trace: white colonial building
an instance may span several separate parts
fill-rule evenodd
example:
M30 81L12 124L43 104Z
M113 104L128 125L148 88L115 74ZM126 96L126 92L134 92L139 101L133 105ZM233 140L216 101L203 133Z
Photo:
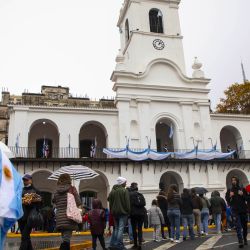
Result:
M62 166L72 164L84 164L94 169L101 175L95 179L78 183L79 191L84 197L98 195L107 206L106 198L118 175L128 178L128 184L135 181L139 184L140 189L146 197L148 206L159 191L159 181L164 182L166 187L173 183L178 184L180 190L184 187L191 188L197 186L204 186L210 191L216 189L223 192L229 184L231 176L235 175L239 177L243 185L249 184L250 175L250 138L248 130L250 123L250 116L240 115L216 114L211 113L207 86L210 80L205 77L201 69L202 64L196 59L193 65L194 72L192 77L186 77L183 46L178 11L180 0L125 0L120 12L118 23L121 39L121 48L116 59L117 65L110 79L114 82L113 89L116 93L115 103L114 107L104 108L91 105L84 107L76 107L10 105L9 139L8 143L13 149L18 158L13 160L21 174L29 172L33 174L35 186L44 192L53 193L56 184L46 178L55 170ZM102 152L102 148L124 148L126 144L126 137L130 138L130 148L143 149L148 147L148 142L151 138L151 148L162 151L166 145L169 151L187 151L194 148L194 143L199 145L199 149L210 149L217 140L217 148L225 152L228 146L238 151L233 159L204 161L194 160L168 159L161 161L154 161L150 160L138 162L108 158ZM45 138L50 147L49 157L45 159L41 157L41 148ZM95 158L89 158L89 154L91 143L97 140L97 152ZM173 137L169 138L170 127L173 127Z

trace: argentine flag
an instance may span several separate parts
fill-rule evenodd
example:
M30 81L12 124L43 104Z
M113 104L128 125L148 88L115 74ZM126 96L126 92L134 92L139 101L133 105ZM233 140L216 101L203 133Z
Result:
M17 220L23 216L22 203L22 189L23 187L22 178L12 164L5 154L4 154L0 148L0 250L4 250L4 240L6 235L8 231Z
M174 133L173 125L171 122L169 133L169 138L171 139L173 137Z

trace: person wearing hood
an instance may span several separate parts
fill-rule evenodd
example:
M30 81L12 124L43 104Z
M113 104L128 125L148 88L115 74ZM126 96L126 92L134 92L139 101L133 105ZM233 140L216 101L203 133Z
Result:
M117 249L122 250L124 249L123 238L123 231L125 226L127 222L128 216L130 213L130 198L128 190L126 188L125 189L127 180L126 179L122 177L118 177L116 181L116 185L114 185L108 197L109 204L110 206L110 210L113 216L114 220L114 229L111 237L110 244L110 249Z
M226 200L229 205L231 208L233 222L236 228L238 240L239 242L239 247L243 249L244 245L248 245L247 238L248 231L247 224L247 193L245 189L239 185L239 179L236 177L232 177L231 180L231 188L228 189L226 195Z
M216 229L217 233L220 234L221 232L221 218L222 210L225 209L226 209L226 204L223 198L220 197L220 193L217 191L213 191L211 195L210 203L211 205L211 210L213 217L215 221Z
M71 193L74 196L77 207L81 206L81 202L80 197L75 187L71 185L71 179L70 175L66 174L61 174L58 180L57 184L57 188L52 201L55 205L56 209L56 227L57 231L61 232L63 242L61 243L60 250L69 250L70 248L70 240L72 235L72 231L77 230L78 226L77 223L67 217L66 211L67 209L67 193Z
M164 226L167 226L168 230L168 234L170 239L171 237L171 231L169 219L167 214L168 210L168 206L167 195L164 191L160 191L158 196L156 197L158 204L159 208L160 208L164 218L165 224L162 224L161 227L161 231L162 237L163 239L167 239L167 238L164 232Z
M99 240L103 250L106 250L104 238L104 232L106 224L105 211L100 200L98 199L93 199L92 204L93 209L88 213L88 217L90 225L90 227L92 238L92 249L95 250L96 250L97 244L96 245L97 237Z

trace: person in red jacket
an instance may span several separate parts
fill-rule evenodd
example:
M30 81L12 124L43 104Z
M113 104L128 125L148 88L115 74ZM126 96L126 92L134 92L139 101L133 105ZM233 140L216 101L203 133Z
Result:
M105 214L105 210L103 209L101 201L98 199L94 199L92 203L93 208L88 214L88 219L90 224L90 228L92 237L92 246L93 250L96 250L97 245L96 243L98 238L103 249L104 250L106 250L104 236L104 232L106 225Z

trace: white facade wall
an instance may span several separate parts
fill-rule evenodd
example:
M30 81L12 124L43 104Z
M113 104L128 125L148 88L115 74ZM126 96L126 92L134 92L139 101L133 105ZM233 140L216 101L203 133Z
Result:
M208 96L209 90L207 86L210 79L202 78L190 78L185 75L185 67L178 13L178 6L179 0L164 1L162 0L156 1L125 0L118 24L122 31L121 36L121 50L117 58L117 66L111 78L114 83L113 89L116 93L116 103L117 109L92 109L82 108L15 106L11 107L9 133L9 146L14 146L18 133L20 136L19 147L28 147L29 131L34 123L45 119L55 123L59 134L59 147L68 147L68 134L71 134L71 147L79 148L79 135L81 127L88 122L92 121L102 124L107 134L107 146L113 148L124 148L126 144L125 137L130 137L130 146L136 148L144 148L148 147L146 137L151 138L151 148L156 148L156 124L160 121L166 121L173 124L174 130L174 136L173 141L175 149L193 149L194 145L190 137L200 141L199 149L211 149L210 137L219 144L216 146L220 149L220 132L226 126L232 126L236 128L241 136L244 150L250 150L250 139L248 131L250 120L250 116L210 114L209 100ZM250 166L248 161L237 162L231 161L220 163L212 162L148 162L137 163L131 162L102 163L92 167L102 174L103 178L97 186L92 183L79 184L79 191L90 190L98 192L103 201L118 176L125 176L128 180L128 184L135 181L139 184L140 189L145 194L148 206L159 191L159 181L164 173L174 176L180 187L187 187L204 186L210 191L217 189L222 192L226 190L226 179L231 170L235 170L244 180L244 185L250 181ZM150 33L148 15L150 8L159 8L163 15L164 34ZM166 47L160 51L154 49L152 43L155 38L164 40ZM125 41L124 25L128 17L131 32L130 41ZM38 169L28 164L25 171L30 173ZM41 170L43 168L52 170L52 166L39 166ZM19 166L19 170L23 175L25 166ZM249 159L250 155L244 155Z

